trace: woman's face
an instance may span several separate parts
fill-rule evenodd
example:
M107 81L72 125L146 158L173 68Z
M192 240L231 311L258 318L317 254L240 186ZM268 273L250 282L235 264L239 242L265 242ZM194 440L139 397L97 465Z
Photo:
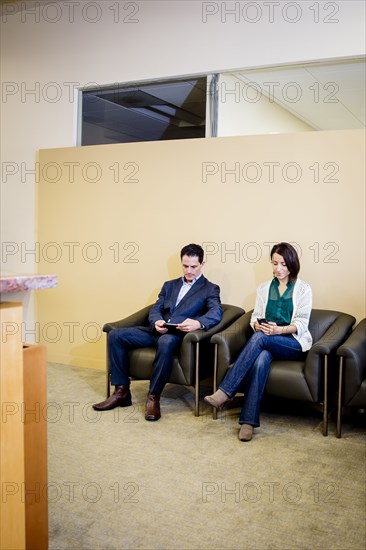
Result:
M271 260L273 272L273 274L279 281L287 284L289 278L290 272L287 267L284 258L280 255L276 253L274 253Z

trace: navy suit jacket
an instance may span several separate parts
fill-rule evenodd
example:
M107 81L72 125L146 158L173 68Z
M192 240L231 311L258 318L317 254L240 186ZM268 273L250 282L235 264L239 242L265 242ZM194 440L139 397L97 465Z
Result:
M158 299L149 312L149 321L152 327L154 327L155 322L162 319L174 323L180 323L189 318L199 321L207 330L218 323L222 318L223 312L220 299L220 289L218 285L212 283L202 274L199 279L192 286L176 307L177 298L182 285L182 277L169 281L165 282L159 294Z

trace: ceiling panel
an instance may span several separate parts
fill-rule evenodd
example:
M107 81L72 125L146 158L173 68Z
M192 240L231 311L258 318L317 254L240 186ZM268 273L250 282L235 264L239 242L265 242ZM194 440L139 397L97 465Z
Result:
M291 67L267 70L241 71L232 74L247 84L254 83L261 88L262 93L305 122L315 129L321 130L342 129L356 129L365 127L365 90L366 76L364 59L355 61L324 64L310 64L295 68Z

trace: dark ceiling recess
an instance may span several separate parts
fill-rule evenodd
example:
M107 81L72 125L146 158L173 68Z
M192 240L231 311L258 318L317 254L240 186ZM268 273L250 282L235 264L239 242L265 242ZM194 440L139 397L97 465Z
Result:
M82 145L93 145L98 144L195 138L203 138L206 134L206 97L207 77L127 87L113 87L83 92L82 109Z

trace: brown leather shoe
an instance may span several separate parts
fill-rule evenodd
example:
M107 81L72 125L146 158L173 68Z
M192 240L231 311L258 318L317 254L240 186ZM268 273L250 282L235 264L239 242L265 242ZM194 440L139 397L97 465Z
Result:
M154 421L160 419L161 415L160 410L160 395L154 395L149 392L147 395L145 419L149 421Z
M115 390L113 394L106 400L100 403L93 405L93 408L98 411L102 411L111 410L117 407L124 407L131 406L132 403L130 389L129 385L118 385L120 386L115 386Z

